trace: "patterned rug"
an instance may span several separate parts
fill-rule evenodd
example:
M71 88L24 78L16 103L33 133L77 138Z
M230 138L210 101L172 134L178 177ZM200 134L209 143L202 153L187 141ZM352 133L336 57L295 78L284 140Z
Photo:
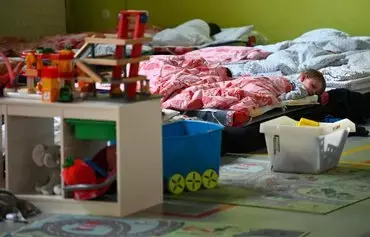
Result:
M201 219L230 209L234 207L233 205L219 204L215 203L199 202L190 202L186 201L182 202L176 201L173 203L167 201L162 204L163 212L163 216L170 216L178 218L178 217L182 218L193 219Z
M246 227L239 227L231 225L203 222L188 222L173 220L145 219L140 219L126 218L122 219L98 217L69 215L55 215L41 221L37 221L22 229L12 234L13 237L39 236L48 237L71 237L98 236L121 237L121 236L132 237L166 236L166 237L187 236L214 236L237 237L259 236L274 237L284 236L287 237L298 237L307 236L307 232L291 230L265 229L254 229Z
M189 192L176 196L166 196L166 198L185 200L192 201L210 202L244 206L249 206L287 210L321 214L326 214L370 197L370 168L368 165L342 164L337 168L320 175L312 175L277 173L270 171L269 161L265 160L258 160L242 158L227 157L228 164L224 165L220 170L220 184L218 188L207 190L203 190L193 193Z

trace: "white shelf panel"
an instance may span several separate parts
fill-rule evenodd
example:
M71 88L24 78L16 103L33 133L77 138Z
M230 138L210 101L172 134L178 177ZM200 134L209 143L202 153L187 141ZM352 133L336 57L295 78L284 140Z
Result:
M85 109L75 108L67 108L63 109L63 117L66 118L70 118L89 119L98 120L113 121L117 121L118 116L117 115L117 109L104 109L98 108L100 109L92 108Z
M58 117L62 115L62 110L59 108L51 108L35 105L37 106L21 105L13 105L7 107L7 111L8 115L19 116L41 117L51 118L54 117Z
M6 132L6 152L7 166L6 189L11 191L23 198L29 200L45 212L117 216L123 217L157 205L163 203L162 175L162 127L160 103L160 99L149 100L126 104L118 101L87 101L71 103L47 103L35 100L4 98L0 102L0 108L4 112ZM31 157L33 147L39 143L54 144L54 117L61 117L61 164L68 154L75 156L92 156L106 145L101 142L75 140L72 132L63 120L69 118L116 121L117 147L117 202L79 201L59 196L29 195L19 195L35 193L34 187L35 181L43 178L47 175L38 167L34 163Z
M6 107L5 105L0 105L0 115L3 115L5 113Z

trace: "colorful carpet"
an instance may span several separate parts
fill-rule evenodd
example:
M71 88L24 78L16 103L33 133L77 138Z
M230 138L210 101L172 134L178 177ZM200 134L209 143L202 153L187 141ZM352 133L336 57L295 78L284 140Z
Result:
M156 217L161 216L165 217L193 219L201 219L209 217L231 209L235 207L234 205L222 204L207 202L193 202L177 200L167 200L163 202L160 208L161 209L159 212L158 208L151 208L141 212L135 214L135 217L147 217L149 213L151 217L155 216Z
M192 219L201 219L230 209L234 207L235 206L224 204L211 203L199 202L185 202L181 203L177 201L176 203L171 203L167 202L163 203L163 215L166 216L178 217Z
M216 223L186 222L174 220L142 219L125 218L121 219L97 217L69 215L55 215L41 221L37 221L14 233L12 237L35 237L39 236L48 237L73 237L98 236L121 237L121 236L132 237L166 236L166 237L189 236L215 236L240 237L257 236L276 237L280 236L291 237L301 237L307 235L307 232L291 230L265 229L254 229L246 227L240 227Z
M370 165L358 165L350 163L342 164L337 168L329 171L324 174L315 175L292 174L271 172L268 160L258 160L242 158L227 157L228 164L223 166L220 171L220 184L218 188L207 190L203 190L193 193L187 192L177 196L166 196L166 198L194 201L220 203L233 205L280 209L285 210L296 211L320 214L326 214L370 197Z

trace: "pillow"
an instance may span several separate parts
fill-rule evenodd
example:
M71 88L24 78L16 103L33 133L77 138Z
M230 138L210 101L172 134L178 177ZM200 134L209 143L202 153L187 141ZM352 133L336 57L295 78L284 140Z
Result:
M225 28L219 33L214 35L213 37L215 41L222 41L222 42L239 40L239 39L242 35L250 33L253 29L254 27L253 25L248 25L248 26L229 28Z
M299 38L294 39L294 42L308 42L321 40L325 40L341 38L346 38L350 36L346 33L335 29L327 28L323 28L321 29L317 29L310 31L307 32L298 37Z
M195 20L188 21L180 25L175 28L171 28L161 31L155 35L152 40L151 45L158 46L196 46L204 44L211 43L212 41L210 34L210 29L208 23L200 19L193 19Z

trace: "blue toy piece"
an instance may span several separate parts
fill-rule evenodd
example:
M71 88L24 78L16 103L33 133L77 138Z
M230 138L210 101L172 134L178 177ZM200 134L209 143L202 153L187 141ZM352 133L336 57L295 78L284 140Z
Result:
M146 14L141 14L140 17L140 23L147 23L148 19L148 15Z
M104 170L96 164L93 160L89 158L85 158L84 161L87 165L88 165L96 172L101 176L104 177L108 177L108 172Z
M163 125L163 172L166 190L176 195L182 193L185 189L189 191L198 191L201 187L208 188L212 188L216 186L218 182L219 171L221 155L221 141L223 126L212 123L200 121L186 120Z

